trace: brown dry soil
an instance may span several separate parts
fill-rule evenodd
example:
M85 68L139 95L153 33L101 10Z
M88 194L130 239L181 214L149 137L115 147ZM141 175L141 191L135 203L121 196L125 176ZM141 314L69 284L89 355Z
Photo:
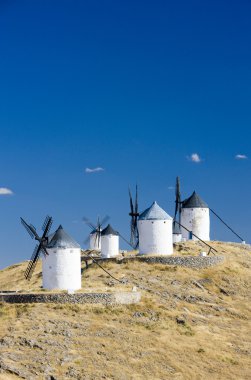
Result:
M83 272L83 292L130 290L136 284L143 294L141 304L125 306L33 304L0 304L0 379L90 379L138 380L177 379L251 379L251 307L250 303L251 295L250 289L251 251L250 246L216 242L213 244L225 258L224 263L215 267L201 270L133 262L124 264L110 263L103 264L105 268L125 284L117 283L94 264ZM26 263L17 264L0 271L0 290L41 291L41 263L37 268L31 281L27 283L23 278ZM178 244L176 254L197 254L201 248L199 243Z

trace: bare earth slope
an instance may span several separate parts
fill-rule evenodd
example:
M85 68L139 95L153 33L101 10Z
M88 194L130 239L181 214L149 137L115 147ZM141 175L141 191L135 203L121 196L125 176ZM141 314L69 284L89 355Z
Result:
M135 282L142 290L142 301L139 305L109 307L103 306L38 304L20 305L0 304L0 379L107 379L125 380L132 379L250 379L251 367L251 308L250 304L251 294L250 287L251 251L249 246L214 242L214 246L225 256L225 262L219 266L201 270L133 262L124 264L108 263L104 265L116 278L123 279L124 285L116 282L95 265L83 272L83 291L103 291L130 290ZM38 267L31 282L27 283L23 278L23 273L27 263L21 263L0 271L0 290L41 291L41 267ZM182 254L198 253L201 248L197 243L185 243L176 248Z

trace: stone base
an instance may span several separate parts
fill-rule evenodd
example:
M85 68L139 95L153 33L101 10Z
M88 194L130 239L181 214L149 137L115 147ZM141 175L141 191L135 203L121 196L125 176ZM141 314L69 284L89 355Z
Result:
M134 304L140 302L141 297L141 293L136 291L137 292L125 292L103 293L84 293L66 294L62 293L36 294L22 293L24 294L0 294L0 302L15 303L41 303L78 304L100 304L109 305L130 304Z

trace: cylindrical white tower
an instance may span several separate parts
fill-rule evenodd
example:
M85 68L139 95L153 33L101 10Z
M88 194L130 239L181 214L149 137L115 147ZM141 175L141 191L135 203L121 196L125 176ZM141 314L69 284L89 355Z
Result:
M173 220L155 201L150 208L145 210L139 217L138 223L139 239L139 254L143 254L145 255L149 254L162 255L171 255L173 252L172 225Z
M181 229L178 223L174 222L173 223L173 243L177 243L182 241L182 236Z
M181 217L181 224L194 234L204 241L210 241L210 218L208 205L194 192L189 198L182 202ZM191 234L183 228L181 228L182 233L182 237L187 240L191 239L194 240L199 240L195 236Z
M94 250L99 251L101 250L101 235L97 230L93 230L90 234L90 250ZM102 231L101 229L100 231Z
M115 257L119 255L119 233L114 230L113 229L109 224L101 233L101 257L104 258L108 258Z
M43 287L50 290L54 289L67 290L77 290L81 288L81 248L63 229L60 225L56 232L52 236L48 244L47 249L48 255L42 257L42 265Z

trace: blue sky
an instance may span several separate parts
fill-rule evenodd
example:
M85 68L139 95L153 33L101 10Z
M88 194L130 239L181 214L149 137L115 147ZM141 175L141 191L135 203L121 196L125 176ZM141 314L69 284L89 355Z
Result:
M81 221L83 215L95 220L98 215L110 215L113 227L129 238L128 196L127 188L138 183L140 209L144 210L154 199L172 216L174 211L174 192L170 187L174 186L176 174L181 177L181 191L184 199L194 190L249 242L251 229L249 200L251 191L250 167L251 81L251 3L247 1L110 1L0 0L0 188L10 189L14 194L0 196L0 219L1 241L0 267L29 258L35 245L19 222L20 215L39 228L46 214L53 215L55 229L60 223L81 244L89 231ZM212 217L212 239L236 241L234 237ZM103 167L104 171L86 173L85 168ZM200 156L202 162L194 162L189 158L194 152ZM248 158L235 159L238 154Z

